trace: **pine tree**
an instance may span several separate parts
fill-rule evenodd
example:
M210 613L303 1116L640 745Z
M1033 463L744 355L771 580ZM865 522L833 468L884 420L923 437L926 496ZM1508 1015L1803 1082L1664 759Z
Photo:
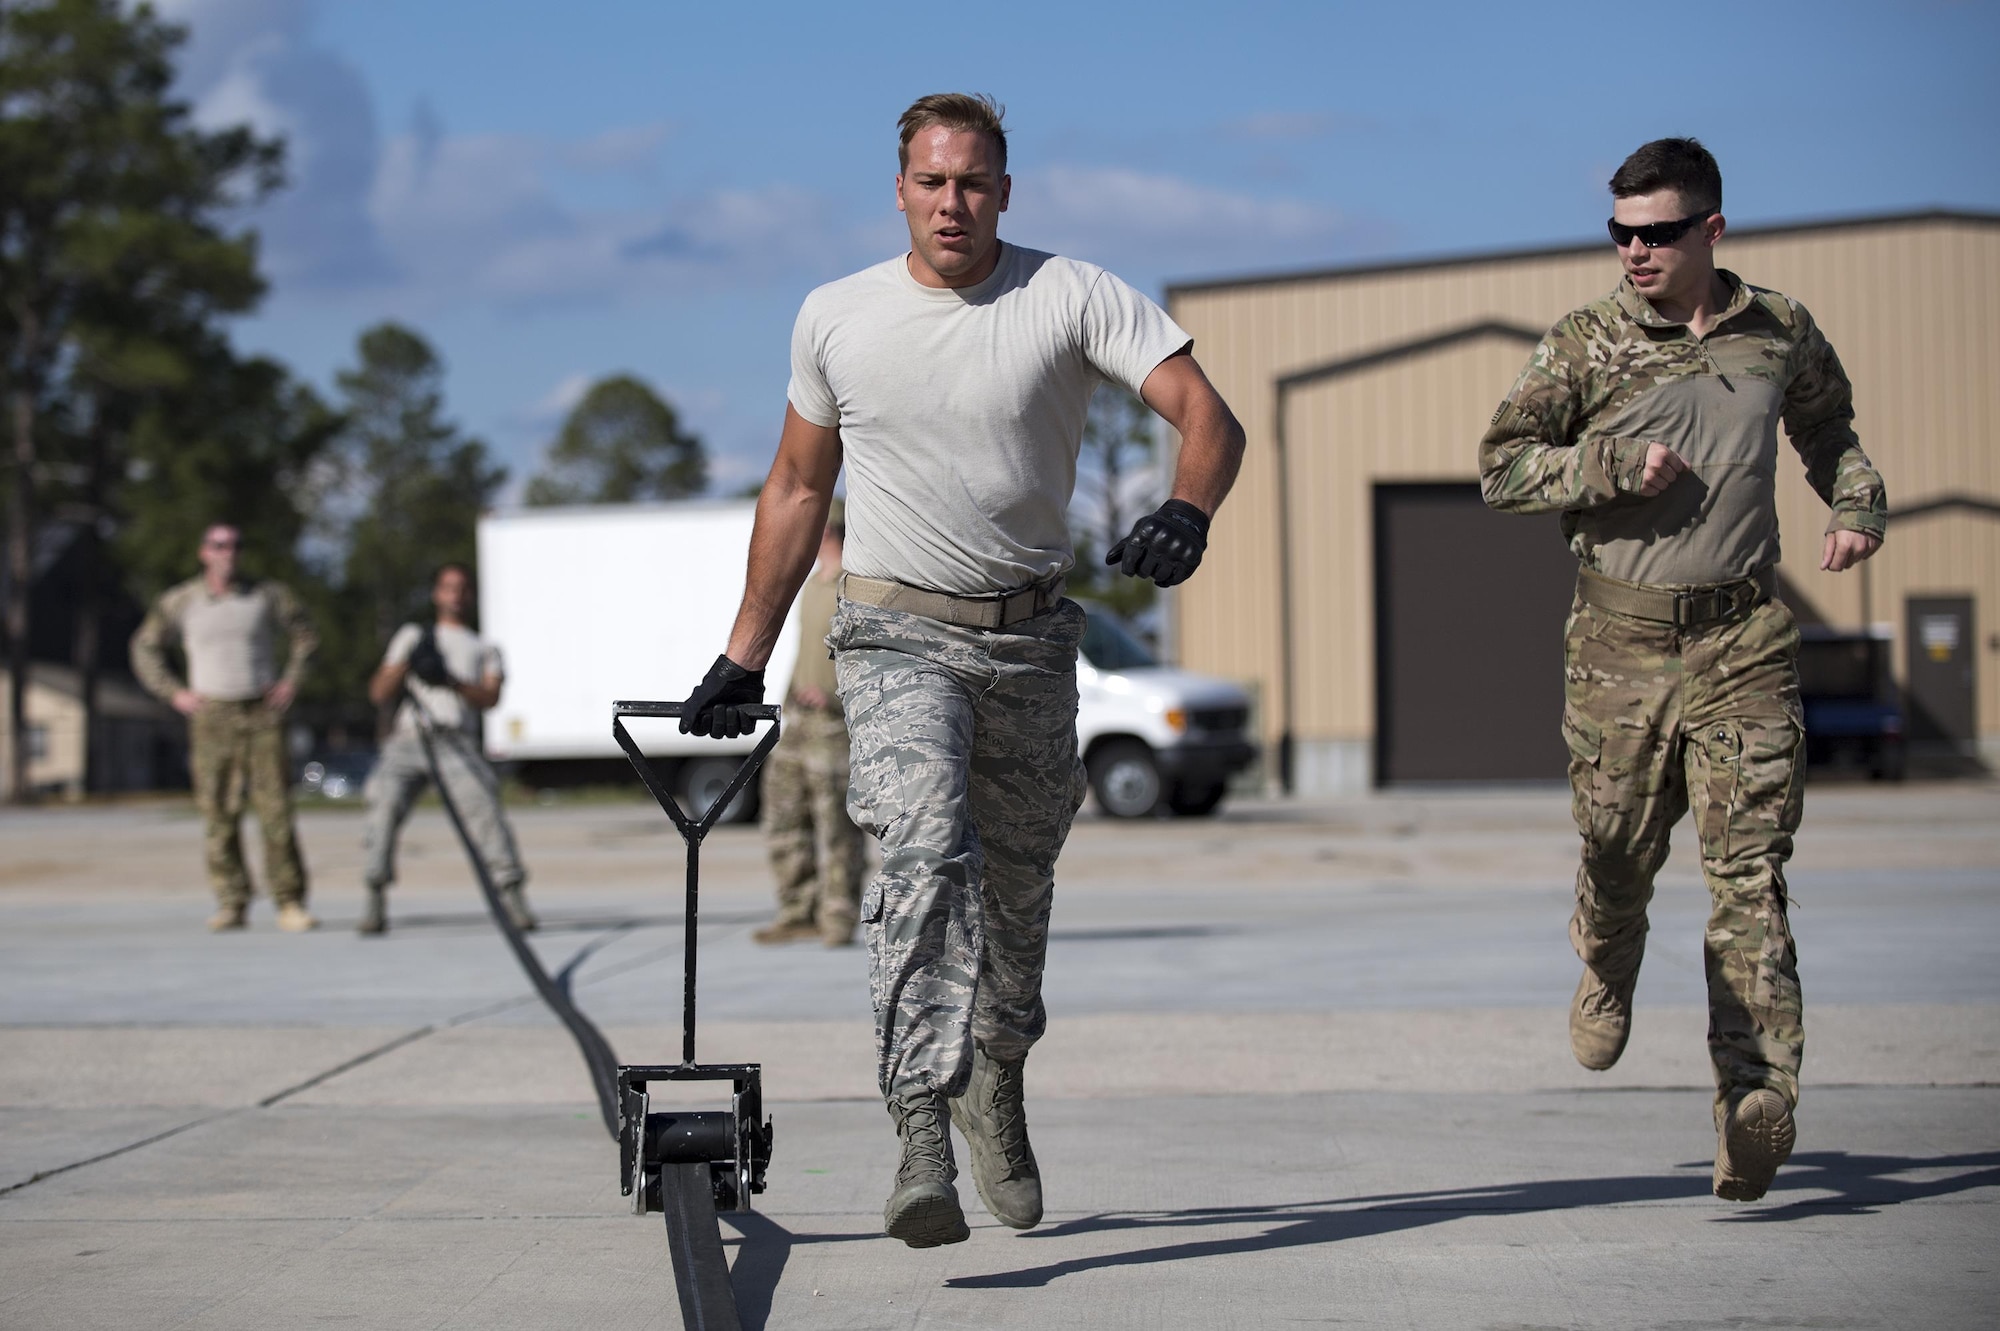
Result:
M707 461L700 439L682 430L677 413L643 381L623 373L597 381L570 412L556 441L549 448L545 468L527 484L524 500L530 506L588 503L623 503L684 498L701 493L707 484Z
M28 681L32 550L56 499L86 521L94 542L108 517L107 495L121 469L120 450L147 397L185 385L196 371L187 350L219 317L249 309L262 293L253 236L226 229L225 214L277 186L281 148L243 128L207 132L192 125L187 105L171 97L172 53L184 35L143 5L129 11L115 0L48 0L39 4L0 4L0 373L0 415L10 443L6 476L6 625L14 767L8 784L15 800L28 797L25 695Z
M444 562L475 563L476 522L507 478L482 441L467 436L443 415L442 363L423 337L399 325L386 322L361 334L357 366L338 375L344 421L337 469L326 478L331 487L321 513L339 553L338 612L323 632L329 680L359 696L390 635L405 621L426 617L433 573Z

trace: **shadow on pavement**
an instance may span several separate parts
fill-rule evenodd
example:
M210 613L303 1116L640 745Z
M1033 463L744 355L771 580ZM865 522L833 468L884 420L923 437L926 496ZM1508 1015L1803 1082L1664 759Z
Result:
M684 924L684 916L676 912L671 914L600 916L543 916L538 929L542 935L677 926ZM397 931L430 928L465 928L491 924L490 915L482 911L393 915L390 937ZM769 912L704 912L701 916L702 927L761 923Z
M795 1245L844 1242L888 1242L880 1234L795 1234L768 1217L756 1212L725 1212L719 1217L741 1234L743 1239L729 1277L743 1331L763 1331L767 1324L775 1292Z
M1107 1213L1054 1224L1022 1237L1042 1239L1124 1231L1151 1233L1271 1222L1273 1227L1256 1234L1188 1240L1126 1252L1089 1255L1015 1271L953 1278L945 1283L954 1288L1023 1288L1044 1286L1064 1276L1092 1270L1144 1265L1323 1244L1396 1232L1476 1214L1550 1211L1699 1199L1709 1196L1708 1164L1701 1163L1701 1173L1564 1180L1406 1194L1394 1194L1284 1206L1204 1208L1165 1212ZM1732 1222L1774 1222L1833 1214L1867 1214L1880 1207L2000 1184L2000 1152L1927 1158L1850 1155L1841 1151L1796 1155L1773 1192L1832 1191L1835 1196L1808 1198L1717 1217ZM1891 1176L1930 1170L1969 1170L1935 1181L1905 1182Z
M1779 1177L1780 1191L1823 1190L1836 1194L1827 1198L1800 1198L1781 1206L1734 1212L1722 1218L1734 1223L1768 1223L1795 1219L1806 1213L1816 1216L1873 1214L1883 1207L1959 1193L1985 1186L2000 1186L2000 1151L1926 1158L1868 1155L1832 1151L1795 1154ZM1937 1170L1965 1170L1948 1178L1918 1181L1893 1177L1907 1173Z

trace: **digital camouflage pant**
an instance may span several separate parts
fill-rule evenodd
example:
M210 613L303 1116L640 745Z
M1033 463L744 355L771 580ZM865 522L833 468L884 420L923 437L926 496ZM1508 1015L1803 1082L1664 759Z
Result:
M1803 732L1796 664L1798 630L1789 609L1773 599L1737 622L1686 630L1576 603L1566 631L1566 702L1562 728L1569 747L1574 816L1584 844L1570 936L1581 959L1609 981L1634 976L1642 961L1655 876L1667 857L1671 827L1692 807L1712 910L1704 940L1710 1014L1708 1038L1720 1105L1733 1092L1769 1086L1796 1104L1803 1047L1802 1008L1784 870L1802 814Z
M793 707L786 710L782 737L764 767L762 791L766 843L778 890L778 924L815 925L828 940L848 941L856 927L865 865L865 837L847 814L850 738L840 709Z
M853 744L849 808L855 823L879 839L883 863L863 894L862 917L869 947L881 1090L892 1100L923 1091L960 1094L967 1083L974 1039L1001 1060L1024 1057L1046 1027L1041 991L1055 863L1086 790L1076 740L1076 652L1086 617L1073 601L1005 630L983 631L843 601L829 636Z
M247 904L253 892L242 852L240 826L246 808L255 813L263 835L266 871L271 897L280 904L306 900L306 878L293 820L290 768L280 716L259 699L236 702L207 699L190 719L190 763L196 801L205 821L206 868L218 903L227 909Z
M523 883L526 875L502 807L498 777L474 743L462 734L440 729L433 739L438 766L447 790L471 840L497 888L504 891ZM364 833L364 883L371 888L385 887L395 880L395 852L400 830L417 798L431 778L419 738L396 734L384 745L379 762L367 781L368 810Z

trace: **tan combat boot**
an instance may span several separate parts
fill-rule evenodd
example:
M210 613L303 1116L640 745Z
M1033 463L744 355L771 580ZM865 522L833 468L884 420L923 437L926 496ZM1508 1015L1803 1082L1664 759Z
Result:
M943 1096L933 1092L919 1092L902 1099L891 1099L887 1104L903 1147L895 1188L885 1206L884 1233L918 1249L965 1241L970 1235L954 1185L955 1173Z
M207 926L211 933L247 929L247 905L242 904L220 906L208 920Z
M363 914L357 925L357 933L364 936L381 935L386 933L388 927L386 911L386 887L369 885L366 889L366 900Z
M311 915L302 903L297 901L289 901L280 905L276 919L276 926L282 931L294 933L303 933L317 928L319 923L315 917Z
M811 920L799 921L778 920L752 931L751 940L761 945L773 946L805 941L819 937L819 930Z
M1718 1147L1712 1182L1714 1195L1725 1200L1748 1202L1762 1198L1768 1190L1779 1167L1789 1158L1796 1140L1796 1128L1790 1106L1781 1092L1761 1087L1731 1098L1718 1112Z
M993 1218L1013 1229L1029 1229L1039 1223L1043 1213L1041 1180L1026 1130L1023 1085L1024 1059L1008 1062L990 1057L983 1048L975 1045L971 1072L965 1094L950 1101L952 1121L966 1137L971 1153L971 1169L979 1196Z
M502 904L508 919L519 933L535 932L540 924L525 902L524 889L520 884L501 889Z
M1574 996L1570 1014L1569 1029L1573 1053L1580 1064L1588 1069L1602 1071L1615 1065L1625 1048L1630 1034L1632 1008L1637 972L1616 983L1605 980L1592 966L1586 965Z

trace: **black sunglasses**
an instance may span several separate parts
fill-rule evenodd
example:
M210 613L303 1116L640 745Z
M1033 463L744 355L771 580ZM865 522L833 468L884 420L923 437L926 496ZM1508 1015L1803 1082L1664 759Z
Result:
M1671 245L1679 240L1693 227L1714 214L1711 210L1677 220L1630 226L1620 223L1614 219L1607 219L1609 234L1619 248L1627 247L1636 237L1649 250Z

